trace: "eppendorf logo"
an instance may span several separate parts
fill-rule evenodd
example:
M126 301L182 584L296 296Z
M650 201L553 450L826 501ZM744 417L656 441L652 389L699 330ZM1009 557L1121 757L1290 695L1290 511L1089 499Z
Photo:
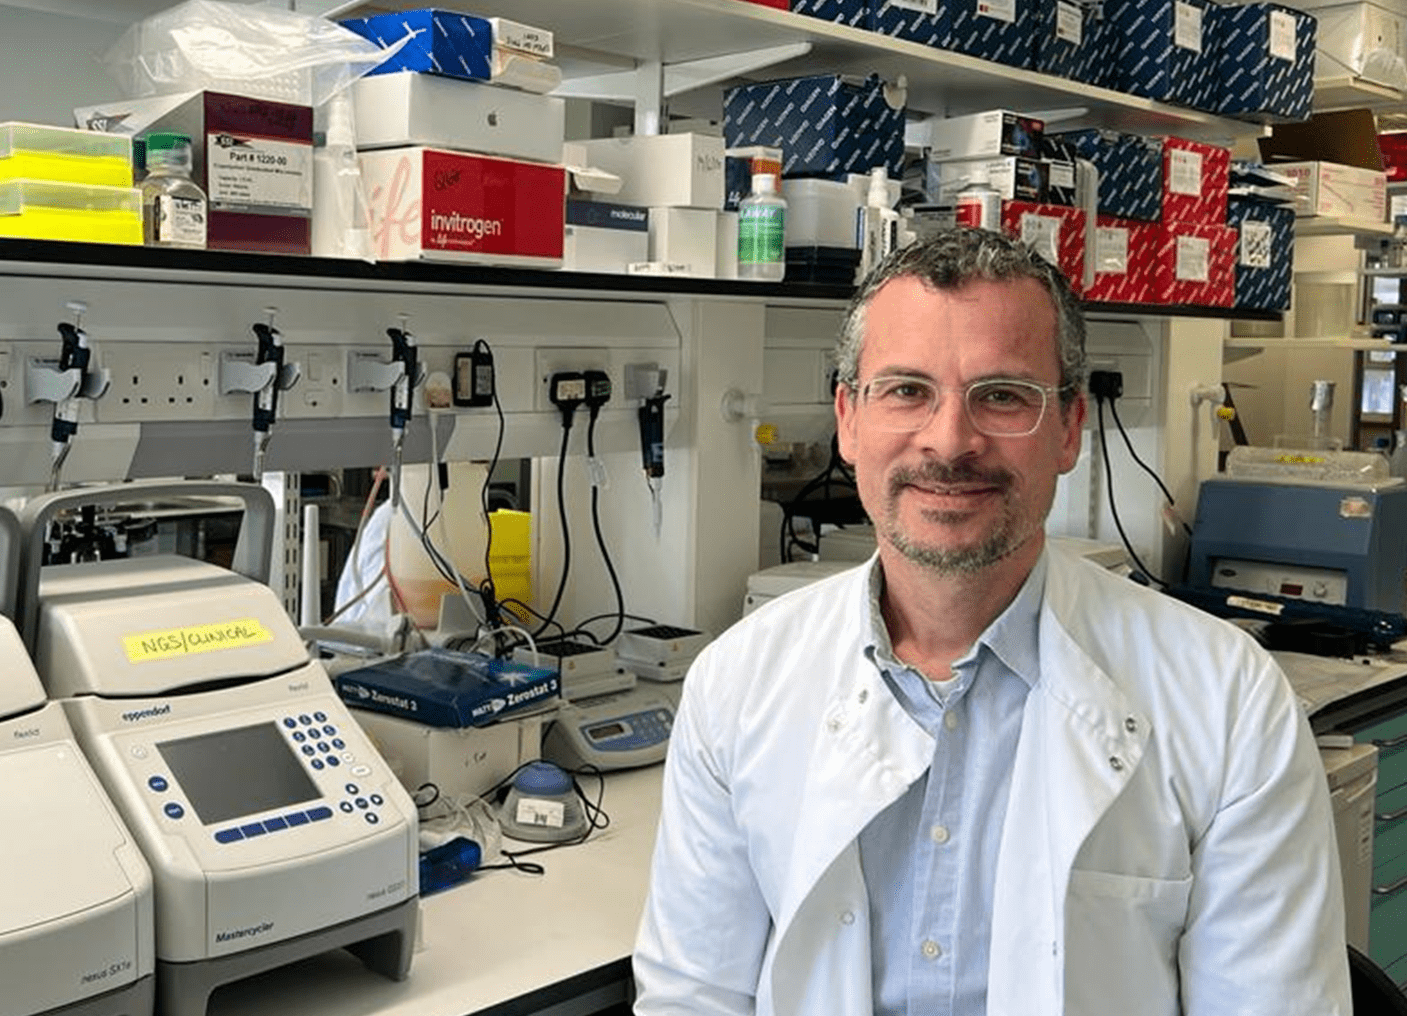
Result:
M488 219L465 216L457 212L445 213L431 211L430 220L431 231L437 233L449 233L461 235L472 235L477 241L487 237L497 237L503 234L503 221L499 219Z
M221 943L260 936L270 932L275 925L271 922L266 921L247 927L217 932L215 939L216 943Z

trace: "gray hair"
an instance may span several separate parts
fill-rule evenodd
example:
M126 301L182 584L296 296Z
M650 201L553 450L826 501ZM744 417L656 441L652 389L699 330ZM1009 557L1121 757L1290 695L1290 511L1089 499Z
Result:
M1085 324L1081 305L1063 274L1025 245L1000 233L967 227L958 227L940 232L891 254L865 277L847 309L836 353L837 382L852 387L856 384L864 336L866 312L877 291L896 278L913 277L935 290L956 290L975 280L1005 281L1030 278L1040 283L1049 295L1056 315L1062 405L1068 406L1083 388L1087 369L1085 346Z

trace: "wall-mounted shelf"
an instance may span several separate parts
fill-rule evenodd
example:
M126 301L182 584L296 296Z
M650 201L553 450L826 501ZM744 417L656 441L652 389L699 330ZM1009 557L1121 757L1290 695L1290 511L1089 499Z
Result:
M1329 216L1302 216L1295 219L1294 229L1296 237L1331 236L1350 235L1362 237L1377 237L1386 238L1392 236L1393 228L1389 223L1363 219Z
M911 111L953 116L1002 106L1042 114L1062 127L1103 126L1143 134L1173 133L1220 143L1264 133L1263 126L1186 109L1041 73L1016 68L798 14L735 0L592 0L588 3L563 3L559 0L445 0L437 5L485 16L502 16L553 29L565 75L572 76L572 65L594 63L614 71L649 62L672 64L739 53L741 47L760 49L802 42L811 45L807 54L767 68L766 77L780 78L811 73L880 74L887 79L907 78ZM337 16L422 7L424 0L377 0Z
M1313 111L1317 113L1343 109L1407 107L1407 96L1399 89L1359 77L1347 75L1314 79Z

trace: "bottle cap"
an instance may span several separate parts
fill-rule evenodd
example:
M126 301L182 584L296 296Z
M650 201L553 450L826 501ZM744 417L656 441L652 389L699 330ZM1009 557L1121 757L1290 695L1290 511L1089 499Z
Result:
M159 132L145 135L145 146L147 151L167 151L183 147L189 147L191 143L190 136L178 133Z

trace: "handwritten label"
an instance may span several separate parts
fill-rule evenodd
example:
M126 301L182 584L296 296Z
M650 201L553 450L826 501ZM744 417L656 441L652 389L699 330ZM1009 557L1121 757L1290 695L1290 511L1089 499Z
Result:
M130 663L141 663L193 654L241 648L272 641L274 635L256 619L240 619L232 621L141 633L123 637L123 647Z

